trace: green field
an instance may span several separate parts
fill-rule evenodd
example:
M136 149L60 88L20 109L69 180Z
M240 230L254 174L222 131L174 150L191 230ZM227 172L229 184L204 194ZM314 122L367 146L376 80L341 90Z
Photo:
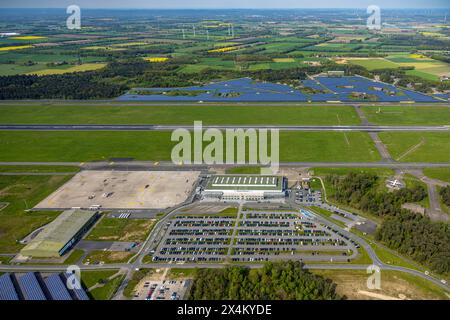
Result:
M226 169L226 174L260 174L261 172L261 168L256 166L250 166L246 167L237 167Z
M405 74L413 76L416 76L427 80L434 81L438 81L441 79L437 75L429 73L423 71L415 70L408 70L404 72L406 73Z
M108 218L104 217L89 234L86 238L87 240L100 241L118 241L137 242L144 241L147 235L150 231L154 221L147 219L126 219Z
M407 70L405 74L415 76L428 80L439 81L439 75L449 71L450 69L450 65L447 63L431 59L418 54L400 53L391 55L386 58L350 59L348 59L348 63L358 65L363 67L370 71L378 69L395 69L403 67L413 67L413 70Z
M325 176L330 174L345 175L351 173L351 172L356 173L374 174L380 177L387 177L391 176L395 174L394 170L390 169L380 168L313 168L314 175L319 176Z
M81 274L81 281L87 289L88 289L97 284L97 283L101 283L105 281L110 277L116 274L118 270L103 270L101 271L83 271Z
M28 74L34 74L39 76L48 75L62 74L69 73L78 72L82 72L101 69L102 68L106 66L106 64L104 63L85 63L87 64L83 64L69 67L70 68L58 68L44 69L42 70L29 72Z
M83 263L95 264L100 264L127 263L134 254L130 252L120 251L107 251L93 250L84 258Z
M243 124L250 125L254 124L305 125L358 125L360 121L354 109L349 106L303 106L299 107L283 106L232 106L228 105L208 106L162 106L92 105L0 105L0 124L7 124L146 124L191 124L195 121L202 121L206 124Z
M97 132L81 131L74 132L42 131L27 132L19 131L2 131L0 135L0 148L4 151L0 155L0 161L57 161L61 162L107 160L111 158L130 157L139 160L149 160L162 161L171 159L171 149L176 143L170 141L171 133L154 131L145 132L129 131L110 132L106 131ZM366 133L356 132L343 133L339 132L280 132L280 160L285 162L302 161L344 162L359 161L366 162L379 161L380 157L371 139Z
M117 270L110 270L106 271L85 271L81 273L81 281L86 289L92 288L94 286L98 286L98 287L88 292L88 296L89 295L95 300L109 300L113 295L118 288L122 281L125 275L120 275Z
M450 125L450 108L446 106L420 107L418 106L384 106L380 107L368 106L362 106L361 108L370 123L381 125Z
M426 176L431 178L440 180L445 181L450 183L450 168L425 168L423 171Z
M21 176L0 176L0 203L4 202L9 204L0 211L0 253L13 253L19 251L22 246L16 242L37 228L50 222L57 217L58 212L26 212L25 210L33 207L64 183L70 179L70 176Z
M76 173L80 171L80 167L66 166L40 166L14 165L9 166L0 166L0 173L56 173L54 172L63 173Z
M402 162L442 162L446 163L450 162L450 133L446 132L439 133L425 132L383 132L378 135L388 149L393 158Z
M348 61L352 64L354 64L359 65L369 70L383 69L387 68L391 68L395 69L401 66L399 66L399 65L383 58L373 58L371 59L352 59Z
M74 249L66 259L64 262L64 264L69 265L77 264L81 259L85 253L85 251L80 249Z
M112 279L102 286L103 287L96 288L89 292L89 293L94 300L110 300L113 296L119 287L123 280L125 276L123 275L118 275Z

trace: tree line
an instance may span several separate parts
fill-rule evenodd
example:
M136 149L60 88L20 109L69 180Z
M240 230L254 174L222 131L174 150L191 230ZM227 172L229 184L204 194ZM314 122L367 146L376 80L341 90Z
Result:
M196 273L190 295L190 300L334 300L343 298L335 292L336 286L333 282L318 275L315 275L304 269L301 262L288 261L286 262L267 263L260 269L250 269L246 267L233 266L222 269L199 269Z
M338 202L385 218L376 233L376 239L381 241L389 247L409 256L416 261L426 265L436 272L445 273L450 270L450 233L447 225L430 221L427 217L402 209L402 204L409 202L418 202L424 199L427 193L423 186L415 186L411 188L405 188L391 192L377 191L377 184L380 178L373 174L357 173L350 173L344 176L334 175L328 175L325 179L335 193L331 196Z
M405 188L391 192L378 192L375 187L379 180L378 175L361 173L350 173L342 177L338 175L327 175L326 180L332 187L335 191L334 198L339 202L376 215L381 216L393 215L401 211L401 207L404 203L411 202L418 202L422 200L427 196L427 192L424 187L419 185L411 188Z
M447 187L441 188L440 192L440 196L441 196L443 201L446 206L450 207L450 186L445 186Z
M447 225L443 223L437 223L431 222L427 217L414 213L404 209L402 212L398 213L393 216L386 219L376 233L376 239L384 243L391 248L397 250L401 253L409 256L416 261L430 267L433 271L444 274L450 270L450 231Z

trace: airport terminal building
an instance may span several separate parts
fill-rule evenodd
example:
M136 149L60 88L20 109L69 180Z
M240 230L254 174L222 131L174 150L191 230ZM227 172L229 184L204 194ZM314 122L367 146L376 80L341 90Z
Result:
M225 201L259 201L267 199L277 199L284 198L285 196L287 182L285 178L281 176L269 175L213 175L210 178L204 190L203 195L204 199L217 199Z

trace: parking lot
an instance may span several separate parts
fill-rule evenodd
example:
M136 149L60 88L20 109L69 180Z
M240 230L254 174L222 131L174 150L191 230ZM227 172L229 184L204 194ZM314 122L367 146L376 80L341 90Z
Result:
M246 210L239 213L238 217L229 217L209 215L191 216L176 215L168 224L166 232L153 257L153 261L182 263L187 262L222 262L227 261L246 262L292 259L306 261L347 261L354 258L358 255L356 244L338 234L336 231L320 223L312 212L303 210L299 212L293 211L259 211Z
M318 203L322 203L322 195L321 191L314 191L310 189L305 189L301 188L299 189L293 189L292 191L292 195L295 199L295 203L300 204L306 205L310 204L310 205Z
M133 300L181 300L185 299L191 284L192 279L166 279L165 276L167 272L166 270L161 279L157 279L157 277L152 276L144 278L136 287L133 296Z

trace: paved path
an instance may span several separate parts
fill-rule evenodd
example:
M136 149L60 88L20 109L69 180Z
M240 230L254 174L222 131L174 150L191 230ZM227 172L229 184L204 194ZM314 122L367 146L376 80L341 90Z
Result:
M362 110L361 109L359 105L353 105L354 108L361 121L361 124L366 126L370 125L370 124L366 116Z
M373 141L378 151L382 157L383 161L389 162L393 162L394 161L391 156L386 146L381 140L379 137L377 132L369 132L369 135Z
M429 209L426 209L426 213L429 218L433 221L450 222L450 215L443 211L441 207L440 195L437 190L437 187L444 187L450 185L450 183L434 179L429 178L424 175L422 170L415 169L417 170L407 170L406 172L416 177L426 184L428 192L429 204L430 204Z

